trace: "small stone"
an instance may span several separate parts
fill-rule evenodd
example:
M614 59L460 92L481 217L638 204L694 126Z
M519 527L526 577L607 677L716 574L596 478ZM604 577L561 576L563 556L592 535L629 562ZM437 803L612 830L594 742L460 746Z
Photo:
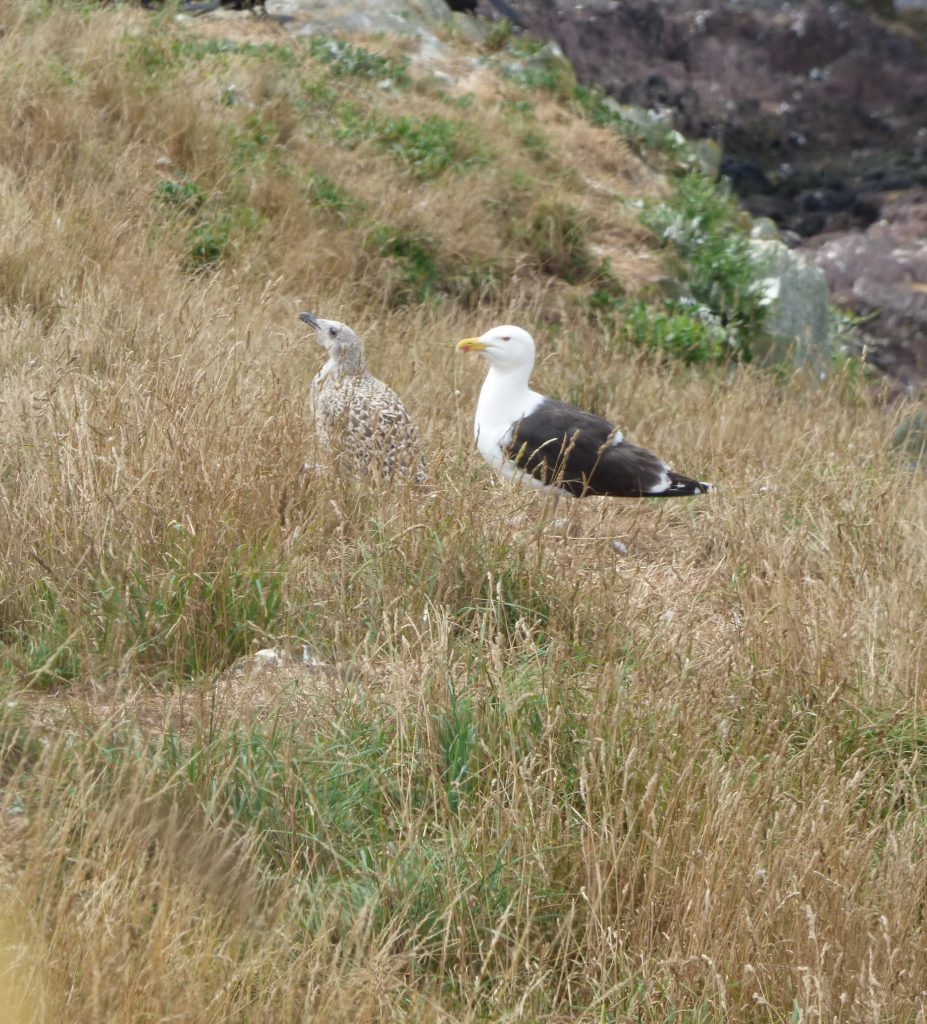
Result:
M750 231L750 237L754 239L767 240L774 240L778 238L779 232L775 223L771 218L765 217L760 217L755 219Z
M283 659L277 649L271 648L257 651L253 656L253 660L256 665L269 665L276 666L281 664Z
M624 557L628 555L628 548L621 540L613 540L611 543L613 550L619 555Z

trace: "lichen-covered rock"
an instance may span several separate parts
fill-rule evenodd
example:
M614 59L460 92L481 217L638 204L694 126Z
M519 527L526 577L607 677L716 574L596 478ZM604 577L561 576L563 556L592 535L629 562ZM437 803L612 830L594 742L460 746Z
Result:
M809 370L818 378L829 373L831 361L830 299L825 276L819 268L778 240L770 239L752 239L753 256L763 280L767 308L761 335L753 341L754 356L759 363L766 366L787 364Z
M452 16L450 8L441 0L354 0L348 3L340 0L266 0L267 13L286 18L299 34L332 34L348 36L386 34L417 37L432 36L430 28L449 23Z

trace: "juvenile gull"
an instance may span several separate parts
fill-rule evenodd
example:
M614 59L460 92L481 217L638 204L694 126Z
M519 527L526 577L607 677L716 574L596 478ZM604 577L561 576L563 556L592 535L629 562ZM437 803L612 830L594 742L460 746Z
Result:
M672 497L705 494L711 485L673 472L665 462L647 450L625 441L620 430L603 418L530 390L529 379L536 359L533 337L521 328L506 325L493 328L478 338L463 339L456 346L459 352L477 352L491 364L478 399L474 428L478 452L502 477L519 479L528 485L556 496Z
M349 476L362 477L372 474L383 481L410 478L419 484L425 482L425 468L416 429L402 402L394 391L367 371L361 343L353 331L340 322L321 319L308 312L299 313L299 319L311 327L328 353L328 359L311 383L309 397L309 416L315 427L320 449L330 455L335 466Z

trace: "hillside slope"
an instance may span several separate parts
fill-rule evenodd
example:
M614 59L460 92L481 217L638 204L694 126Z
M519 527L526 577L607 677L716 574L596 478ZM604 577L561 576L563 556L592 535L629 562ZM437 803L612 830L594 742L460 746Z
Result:
M591 95L494 71L454 93L406 67L399 45L204 38L163 15L29 0L0 8L0 372L0 767L0 992L15 1021L596 1021L919 1020L927 987L924 728L925 493L921 472L885 450L894 415L869 404L851 363L818 389L723 358L735 326L749 336L749 287L723 199L696 175L683 176L670 139L655 150L617 129ZM583 502L566 539L541 532L536 497L498 485L471 449L471 419L482 368L453 353L454 342L501 322L522 323L539 339L538 386L615 418L630 436L718 488L698 502ZM422 494L302 472L317 460L305 415L305 392L323 357L295 316L302 308L350 322L366 342L371 369L400 392L422 429L432 483ZM712 214L684 251L667 248L638 215L684 196ZM709 347L697 315L666 305L667 269L717 299L722 350ZM303 653L257 668L250 656L272 646Z

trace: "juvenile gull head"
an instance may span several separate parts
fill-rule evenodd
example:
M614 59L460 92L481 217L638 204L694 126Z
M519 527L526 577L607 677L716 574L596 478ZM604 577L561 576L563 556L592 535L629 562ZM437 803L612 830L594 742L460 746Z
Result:
M363 348L357 336L351 328L337 321L321 319L308 312L299 313L299 319L314 330L318 339L340 371L345 372L358 373L363 371L365 366Z

